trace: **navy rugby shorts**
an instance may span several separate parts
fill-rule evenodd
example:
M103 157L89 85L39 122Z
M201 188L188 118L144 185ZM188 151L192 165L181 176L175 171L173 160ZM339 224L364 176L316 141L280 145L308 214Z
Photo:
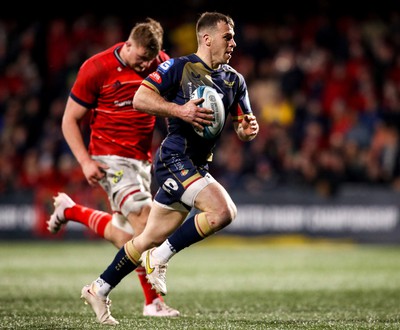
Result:
M179 210L190 210L194 205L195 195L208 184L216 180L208 173L208 164L201 166L196 166L188 155L174 151L165 147L161 147L156 152L154 165L155 173L155 177L160 187L155 196L154 200L166 207ZM181 207L176 207L178 203Z

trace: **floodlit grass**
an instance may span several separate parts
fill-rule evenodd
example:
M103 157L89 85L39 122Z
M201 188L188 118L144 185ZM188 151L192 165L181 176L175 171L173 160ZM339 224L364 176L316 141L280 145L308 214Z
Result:
M362 246L347 244L272 244L258 240L223 240L216 238L201 243L183 251L170 262L167 279L169 293L165 301L182 312L179 318L150 318L142 316L143 296L135 273L128 276L111 294L113 315L120 321L119 329L219 329L223 330L232 329L400 329L400 246ZM103 329L108 327L97 324L92 310L79 299L81 287L96 278L111 261L116 251L110 244L96 241L86 242L0 242L0 329Z

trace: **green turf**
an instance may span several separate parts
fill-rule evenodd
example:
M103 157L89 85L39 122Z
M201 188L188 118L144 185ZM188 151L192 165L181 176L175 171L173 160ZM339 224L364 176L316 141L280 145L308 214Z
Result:
M229 241L221 244L219 240L210 240L210 243L203 242L180 253L170 262L168 273L168 290L167 303L181 311L181 317L171 319L142 317L143 299L136 275L131 274L111 294L113 315L120 321L119 329L247 329L400 329L400 246L359 246L348 244L265 244L245 240ZM0 329L103 329L111 327L98 325L91 309L79 299L81 288L99 275L112 259L116 251L110 244L95 241L82 243L70 242L0 243Z

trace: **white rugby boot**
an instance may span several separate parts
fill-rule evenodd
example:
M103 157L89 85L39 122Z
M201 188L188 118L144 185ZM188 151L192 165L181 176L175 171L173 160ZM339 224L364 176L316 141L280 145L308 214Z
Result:
M58 193L57 197L53 197L54 201L53 205L55 208L50 218L47 222L47 228L50 233L55 234L60 231L62 227L66 225L68 221L65 217L65 209L73 207L76 203L65 193Z
M112 316L110 311L111 305L111 301L108 297L103 297L97 296L93 289L92 290L92 285L85 285L81 291L81 299L83 299L85 303L91 306L96 315L97 321L101 324L109 325L114 326L120 323Z
M145 316L160 317L176 317L180 315L179 311L169 306L163 301L159 298L155 298L152 303L147 305L144 305L143 311L143 315Z
M162 263L153 256L152 255L152 251L156 248L153 248L144 252L143 252L141 256L142 264L146 271L146 277L148 281L156 291L158 293L162 295L167 295L166 278L166 274L168 263Z

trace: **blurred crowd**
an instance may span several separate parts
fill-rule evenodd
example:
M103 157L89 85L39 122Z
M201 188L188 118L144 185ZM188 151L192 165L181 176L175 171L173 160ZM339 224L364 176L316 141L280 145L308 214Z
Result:
M363 16L312 14L303 19L292 15L283 15L278 19L253 22L236 20L236 41L238 45L230 64L244 75L247 82L252 105L261 127L259 136L250 143L241 143L234 134L229 120L216 150L211 172L228 190L255 193L270 191L280 186L302 185L324 196L335 196L343 183L362 183L368 185L386 185L391 189L400 190L400 12L393 11L386 14L369 13ZM15 19L0 19L0 196L21 191L31 191L43 187L55 191L77 191L90 189L80 169L63 138L60 126L65 104L71 85L80 66L86 58L118 42L126 39L134 23L111 15L99 17L87 14L74 18L58 18L22 23ZM152 18L160 19L165 29L165 49L172 57L195 51L194 19ZM165 133L164 121L159 118L153 144L155 149ZM88 122L83 122L82 127L89 137Z

